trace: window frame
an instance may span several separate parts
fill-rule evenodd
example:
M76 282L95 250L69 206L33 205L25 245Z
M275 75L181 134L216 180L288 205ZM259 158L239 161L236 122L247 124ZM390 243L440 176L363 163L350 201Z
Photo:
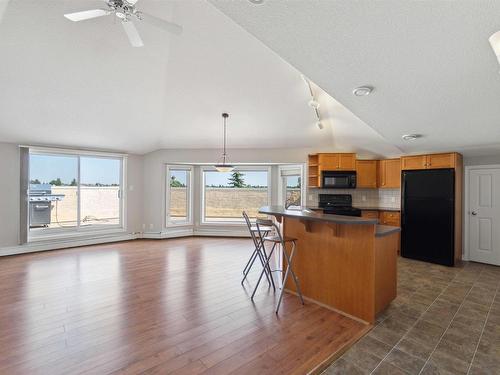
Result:
M165 180L165 216L164 214L165 222L165 227L168 228L192 226L194 221L193 208L194 191L193 187L194 177L194 165L168 164L166 165ZM188 190L187 195L188 200L186 210L187 208L187 220L180 222L174 222L170 220L170 170L181 170L188 171L187 186Z
M200 173L199 177L201 194L200 195L200 226L245 226L246 224L243 218L239 221L207 221L205 215L205 172L214 172L217 170L212 166L200 166ZM266 205L270 204L272 197L272 166L268 165L237 165L234 170L241 171L241 172L264 171L267 173L267 201Z
M304 164L296 164L292 165L279 165L278 170L278 175L279 183L278 181L279 195L278 193L279 203L277 204L285 206L286 200L286 195L287 185L285 182L285 178L288 176L299 176L301 183L300 189L301 195L301 199L300 203L302 207L306 205L305 203L307 202L305 181L304 174ZM289 171L291 170L300 170L300 174L294 174L288 175L281 173L284 171Z
M101 234L124 233L127 229L126 207L127 205L126 181L127 175L127 154L122 154L98 152L52 148L28 147L29 153L29 157L32 155L59 156L74 157L77 161L77 174L76 178L77 182L77 226L69 228L45 228L40 231L33 231L30 229L29 208L29 202L28 207L26 226L27 224L27 243L54 239L58 239L87 236L91 234ZM81 227L81 188L80 184L81 176L81 157L119 160L120 164L120 182L118 191L119 207L119 224L94 224L88 227ZM31 165L28 161L27 179L30 180ZM25 194L27 201L29 196L29 183L28 188Z

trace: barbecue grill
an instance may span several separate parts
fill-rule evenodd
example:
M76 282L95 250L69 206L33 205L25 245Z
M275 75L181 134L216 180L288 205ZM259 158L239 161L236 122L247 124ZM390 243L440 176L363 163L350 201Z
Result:
M52 194L52 186L49 184L30 184L29 195L29 206L30 228L39 227L47 227L51 222L51 214L52 202L60 201L66 196L63 194Z

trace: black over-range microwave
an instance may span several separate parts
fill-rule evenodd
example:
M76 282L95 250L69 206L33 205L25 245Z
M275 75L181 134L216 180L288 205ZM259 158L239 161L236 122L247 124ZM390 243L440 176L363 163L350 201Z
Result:
M350 189L356 188L356 171L322 171L322 188L339 189Z

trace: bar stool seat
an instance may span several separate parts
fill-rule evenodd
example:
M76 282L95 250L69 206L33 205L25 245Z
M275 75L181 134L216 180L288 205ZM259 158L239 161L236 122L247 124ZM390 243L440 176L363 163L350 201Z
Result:
M271 232L273 228L272 226L261 226L260 229L261 232ZM254 232L258 235L259 231L259 229L255 226L253 226L249 229Z
M268 241L274 243L288 242L292 242L297 241L299 240L297 238L285 236L281 238L278 236L267 236L263 238L265 240L263 241Z

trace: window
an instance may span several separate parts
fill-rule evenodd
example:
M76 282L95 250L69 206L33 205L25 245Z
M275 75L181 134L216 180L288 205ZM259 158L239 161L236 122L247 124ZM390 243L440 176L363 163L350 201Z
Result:
M191 188L192 180L192 172L193 168L190 166L167 166L167 182L166 180L167 192L167 226L184 225L188 225L192 224L192 192Z
M123 182L124 158L98 155L63 153L30 149L29 156L29 174L28 221L29 237L33 237L85 231L123 228Z
M203 218L202 223L243 223L242 211L246 211L251 218L261 217L258 213L259 208L269 204L270 197L269 180L269 168L265 167L240 167L232 172L224 173L216 171L212 169L202 169L203 191L202 204Z
M284 167L280 167L280 175L281 181L280 185L282 190L281 194L282 200L282 204L286 207L291 208L295 208L299 207L303 204L302 181L302 170L301 166L286 166Z

